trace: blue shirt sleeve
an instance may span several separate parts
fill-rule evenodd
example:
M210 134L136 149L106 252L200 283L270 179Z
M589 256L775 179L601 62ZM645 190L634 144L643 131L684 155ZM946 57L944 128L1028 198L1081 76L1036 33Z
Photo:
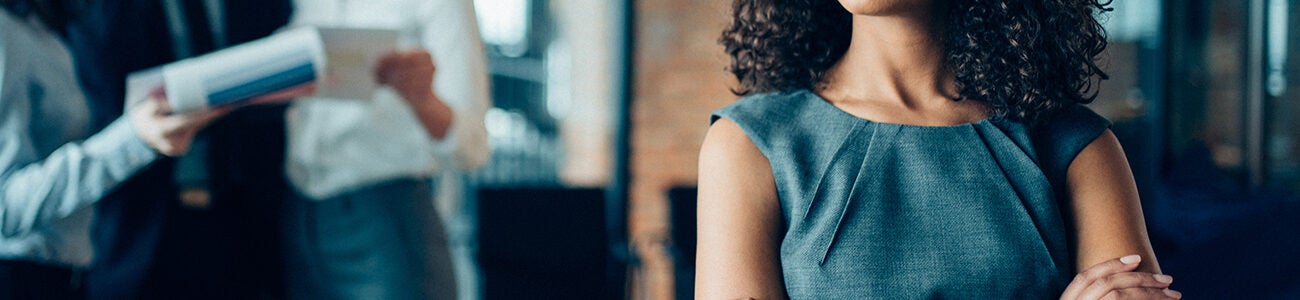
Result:
M157 154L136 135L127 119L119 118L103 130L82 141L67 141L52 152L38 150L33 135L38 134L45 139L63 139L59 133L41 132L42 124L57 123L65 120L45 118L33 119L33 107L26 89L21 89L15 80L27 78L24 70L14 69L12 64L6 66L5 43L0 40L0 240L28 234L95 202L122 182L157 158ZM44 99L48 101L67 101L70 106L81 99ZM79 89L73 87L46 87Z

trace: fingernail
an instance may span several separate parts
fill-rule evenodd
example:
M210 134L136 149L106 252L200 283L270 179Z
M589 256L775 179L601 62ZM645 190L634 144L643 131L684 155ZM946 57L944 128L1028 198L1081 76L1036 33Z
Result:
M1156 280L1163 283L1170 283L1173 281L1173 277L1168 275L1160 274L1156 274L1158 275L1154 275L1155 279Z
M1165 289L1164 292L1167 295L1174 298L1178 298L1181 299L1182 295L1180 292L1168 289Z
M1141 261L1141 257L1138 255L1131 255L1120 258L1120 262L1124 264L1133 264Z

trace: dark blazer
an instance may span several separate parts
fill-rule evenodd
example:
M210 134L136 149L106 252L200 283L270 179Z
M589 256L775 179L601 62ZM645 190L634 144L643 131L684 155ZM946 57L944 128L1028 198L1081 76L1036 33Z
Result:
M92 230L92 240L96 258L87 274L86 289L90 299L122 299L283 298L283 281L277 223L280 205L287 186L283 170L284 137L283 106L269 106L238 110L205 129L208 153L206 162L213 205L207 211L181 207L174 178L176 160L162 158L96 204L97 218ZM126 74L176 60L161 0L102 0L93 2L68 24L64 32L77 64L79 78L85 90L97 129L121 115ZM226 36L231 45L265 36L287 23L292 9L290 0L225 0ZM213 48L200 0L181 0L187 8L195 53L202 53Z

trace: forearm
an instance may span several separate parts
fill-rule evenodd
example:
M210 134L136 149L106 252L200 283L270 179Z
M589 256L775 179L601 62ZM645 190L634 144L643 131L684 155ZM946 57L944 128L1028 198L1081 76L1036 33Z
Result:
M156 159L159 155L150 148L135 134L127 120L119 119L100 132L82 142L67 143L40 160L34 161L22 161L18 159L0 162L0 168L7 170L0 179L0 231L5 236L19 235L44 226L94 202L122 182ZM10 138L6 138L4 143L25 143L30 145L31 141Z
M485 94L469 93L470 90L478 90L481 86L477 84L468 84L447 87L439 90L440 97L453 113L453 120L448 128L445 136L434 143L433 155L453 161L458 169L465 170L473 170L483 165L490 155L490 149L487 144L487 136L484 119L489 101Z
M454 111L444 102L432 93L428 93L425 99L417 101L411 101L412 110L414 111L421 124L429 135L435 139L442 139L447 136L455 116Z

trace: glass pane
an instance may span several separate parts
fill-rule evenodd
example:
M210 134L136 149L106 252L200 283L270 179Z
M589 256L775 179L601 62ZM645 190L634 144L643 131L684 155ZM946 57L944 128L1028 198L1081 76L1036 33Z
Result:
M1100 17L1108 35L1109 44L1101 59L1101 66L1109 76L1108 80L1102 81L1098 96L1090 106L1095 111L1116 123L1127 123L1148 113L1145 109L1148 93L1142 83L1142 77L1148 73L1161 71L1147 69L1144 55L1157 45L1160 17L1160 1L1123 1L1113 3L1114 10Z
M494 105L485 118L492 158L474 175L474 182L482 188L527 187L600 187L607 183L611 166L611 129L609 120L614 82L620 77L612 75L614 50L608 38L614 30L609 0L538 1L526 0L474 0L480 17L481 34L488 47Z
M1114 10L1099 17L1108 35L1109 45L1100 60L1100 64L1110 78L1101 82L1098 98L1089 107L1113 122L1112 130L1121 141L1144 199L1153 189L1149 188L1159 177L1160 148L1164 146L1158 129L1163 109L1160 102L1163 96L1163 75L1165 71L1162 62L1165 58L1161 48L1162 0L1143 0L1139 1L1118 1L1111 3Z
M1174 168L1210 164L1231 178L1244 180L1242 112L1244 102L1243 79L1244 45L1246 29L1246 1L1228 0L1209 0L1171 6L1170 11L1176 14L1171 27L1169 95L1168 93L1169 131L1168 148L1173 157Z
M1300 12L1295 8L1300 4L1300 0L1270 0L1267 9L1266 74L1267 92L1271 99L1268 114L1268 145L1269 175L1268 179L1270 186L1293 189L1300 189L1300 116L1300 79L1300 48L1295 43L1300 40L1300 30L1292 29L1300 25Z
M529 26L530 19L529 14L530 0L475 0L474 2L483 41L487 44L496 47L499 52L506 56L517 57L523 55L528 46Z

